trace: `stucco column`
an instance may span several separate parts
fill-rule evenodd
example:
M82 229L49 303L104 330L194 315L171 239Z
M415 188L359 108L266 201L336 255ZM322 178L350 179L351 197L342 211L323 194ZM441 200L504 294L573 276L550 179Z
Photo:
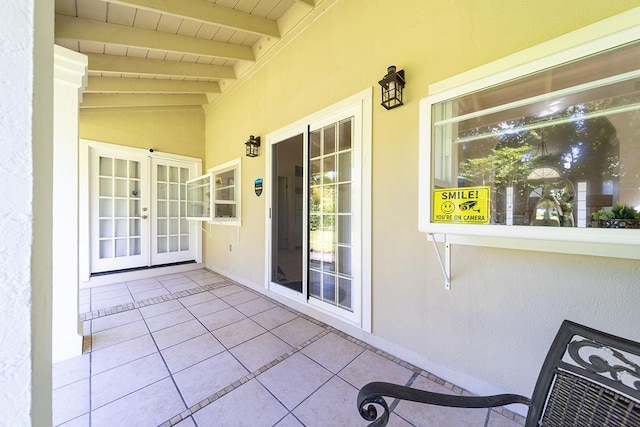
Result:
M86 85L87 73L87 56L59 46L54 46L54 118L53 171L53 255L52 274L53 284L52 359L54 363L81 354L82 350L82 327L79 317L78 230L78 146L79 100Z

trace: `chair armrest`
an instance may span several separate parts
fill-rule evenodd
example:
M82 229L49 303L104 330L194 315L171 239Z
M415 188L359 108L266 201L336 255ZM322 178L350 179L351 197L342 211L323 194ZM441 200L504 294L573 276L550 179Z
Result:
M426 391L395 384L383 382L372 382L362 387L358 394L357 403L360 414L366 421L375 421L368 426L373 427L386 426L389 416L389 409L383 396L392 398L442 406L465 408L486 408L518 403L529 406L531 403L530 399L523 396L512 394L505 394L489 396L464 396L444 394ZM378 404L384 408L384 413L377 419L377 411L373 404Z

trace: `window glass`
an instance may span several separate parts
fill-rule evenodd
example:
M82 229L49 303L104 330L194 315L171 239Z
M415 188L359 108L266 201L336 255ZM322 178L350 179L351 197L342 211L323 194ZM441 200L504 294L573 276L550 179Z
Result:
M630 44L482 90L432 104L432 138L431 151L434 197L431 207L431 221L529 226L640 228L640 190L640 72L639 68L640 42ZM468 191L437 192L438 189L473 189ZM473 203L473 194L478 194L484 199ZM482 221L464 221L473 217L482 217ZM483 211L482 202L486 202L486 219Z
M237 226L241 225L241 202L240 198L241 192L241 159L238 158L209 170L207 174L186 182L186 203L172 201L171 210L176 215L186 209L186 218L191 220L212 221L218 224L231 225ZM175 196L179 193L178 184L172 184ZM175 245L180 247L185 246L176 239ZM178 169L174 169L174 176L178 179Z
M239 164L239 159L214 169L214 198L213 202L214 206L214 219L224 221L235 220L239 220L238 203L237 197L239 196L238 189L239 180L237 180Z

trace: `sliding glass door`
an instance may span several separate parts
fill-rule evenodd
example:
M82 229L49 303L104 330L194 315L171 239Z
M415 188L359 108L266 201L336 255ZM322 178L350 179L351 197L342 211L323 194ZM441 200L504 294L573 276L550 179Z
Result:
M320 305L332 311L354 312L354 280L352 268L353 258L357 251L354 247L354 213L359 201L354 200L353 181L354 159L354 117L347 117L340 120L320 123L308 126L306 132L282 140L271 145L272 172L271 201L271 253L270 280L274 285L296 293L300 299Z
M267 288L370 331L370 202L370 126L371 92L366 91L282 130L268 136L266 191L268 195L267 212Z

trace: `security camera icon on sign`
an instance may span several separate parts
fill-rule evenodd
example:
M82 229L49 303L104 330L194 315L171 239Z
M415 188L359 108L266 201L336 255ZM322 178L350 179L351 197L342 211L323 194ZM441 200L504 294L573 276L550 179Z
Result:
M462 203L458 206L460 210L464 212L467 211L474 211L479 212L479 209L474 209L478 203L477 200L472 200Z

